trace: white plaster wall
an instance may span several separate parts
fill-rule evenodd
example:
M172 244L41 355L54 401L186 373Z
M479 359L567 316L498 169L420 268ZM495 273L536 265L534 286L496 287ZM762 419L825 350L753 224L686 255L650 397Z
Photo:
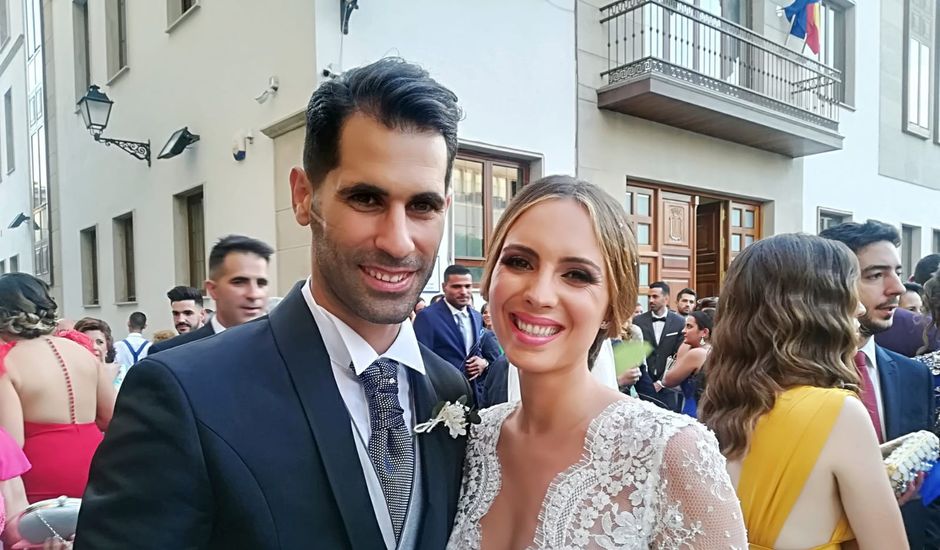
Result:
M456 0L426 0L403 3L366 2L352 15L350 34L340 39L338 2L287 0L277 3L239 2L237 10L221 0L201 0L201 6L168 34L164 1L128 2L128 70L107 87L104 0L90 0L93 78L115 103L105 136L152 141L154 157L173 131L185 125L202 140L177 158L153 161L152 168L121 151L94 143L75 111L71 2L53 2L50 14L54 39L54 106L57 112L57 165L60 175L64 316L95 315L120 328L134 309L147 312L153 329L169 327L165 293L176 281L173 229L173 195L199 185L204 185L207 250L219 236L236 231L276 243L274 185L288 185L287 174L274 173L274 143L258 130L303 110L327 63L339 70L373 61L384 55L400 55L429 69L433 76L456 92L467 115L460 128L461 139L542 155L542 173L575 172L575 66L573 0L478 1L471 6ZM134 211L138 303L115 305L112 217ZM83 308L79 231L94 224L98 227L100 307ZM256 140L240 164L231 158L232 136L242 130L252 130ZM280 91L261 106L252 99L264 89L271 74L280 77ZM276 257L270 279L278 280ZM447 242L441 253L449 257Z
M840 122L840 131L845 137L844 150L810 157L805 160L803 207L803 231L817 233L817 209L821 207L851 212L855 222L875 219L898 226L902 224L921 227L921 246L919 255L915 252L915 259L931 252L932 231L940 228L940 191L879 175L879 140L881 128L879 123L880 85L883 48L875 38L879 37L881 0L868 0L856 3L856 44L858 62L856 66L856 111L843 109ZM898 134L898 141L906 137Z
M12 144L7 143L5 131L6 117L0 101L0 134L2 163L0 178L0 261L4 261L9 272L9 260L14 255L18 256L19 271L29 273L33 272L32 223L27 221L14 230L7 227L20 212L31 216L31 188L29 170L29 147L26 81L25 68L26 64L23 3L18 1L8 2L9 39L0 52L0 62L9 58L9 62L0 75L0 100L7 90L12 90L15 169L8 175L7 150Z

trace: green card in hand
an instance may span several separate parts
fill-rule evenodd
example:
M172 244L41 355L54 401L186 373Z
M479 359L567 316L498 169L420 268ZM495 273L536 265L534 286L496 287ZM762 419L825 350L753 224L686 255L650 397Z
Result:
M618 377L629 370L639 366L653 350L652 345L645 341L639 341L635 342L622 342L613 348L616 372Z

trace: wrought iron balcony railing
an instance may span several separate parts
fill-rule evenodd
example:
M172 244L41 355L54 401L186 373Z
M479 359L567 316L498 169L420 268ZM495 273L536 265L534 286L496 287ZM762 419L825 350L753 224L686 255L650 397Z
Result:
M735 23L712 14L680 0L621 0L603 7L601 19L607 32L608 69L602 73L609 86L631 82L657 74L734 99L834 131L838 130L839 102L842 84L840 71L807 57Z

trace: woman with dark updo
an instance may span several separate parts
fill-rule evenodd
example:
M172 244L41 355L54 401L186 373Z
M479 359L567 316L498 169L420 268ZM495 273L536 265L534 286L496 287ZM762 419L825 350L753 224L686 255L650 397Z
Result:
M28 274L14 273L0 276L0 424L23 448L33 468L22 476L29 503L61 496L81 498L86 484L91 459L111 418L115 397L115 390L101 363L95 357L90 340L85 335L72 331L55 332L57 305L50 296L46 283Z

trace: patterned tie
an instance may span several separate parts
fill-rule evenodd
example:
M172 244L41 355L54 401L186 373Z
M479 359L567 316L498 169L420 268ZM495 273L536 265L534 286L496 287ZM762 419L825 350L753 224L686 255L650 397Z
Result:
M396 540L400 538L411 494L414 471L414 450L411 432L404 422L403 411L398 394L398 362L380 357L373 362L359 377L369 406L371 434L368 444L368 453L382 488L392 522Z
M877 405L876 396L874 392L873 383L868 371L867 357L863 352L859 351L855 357L855 364L861 379L861 399L871 418L879 443L883 442L882 430L882 426Z

